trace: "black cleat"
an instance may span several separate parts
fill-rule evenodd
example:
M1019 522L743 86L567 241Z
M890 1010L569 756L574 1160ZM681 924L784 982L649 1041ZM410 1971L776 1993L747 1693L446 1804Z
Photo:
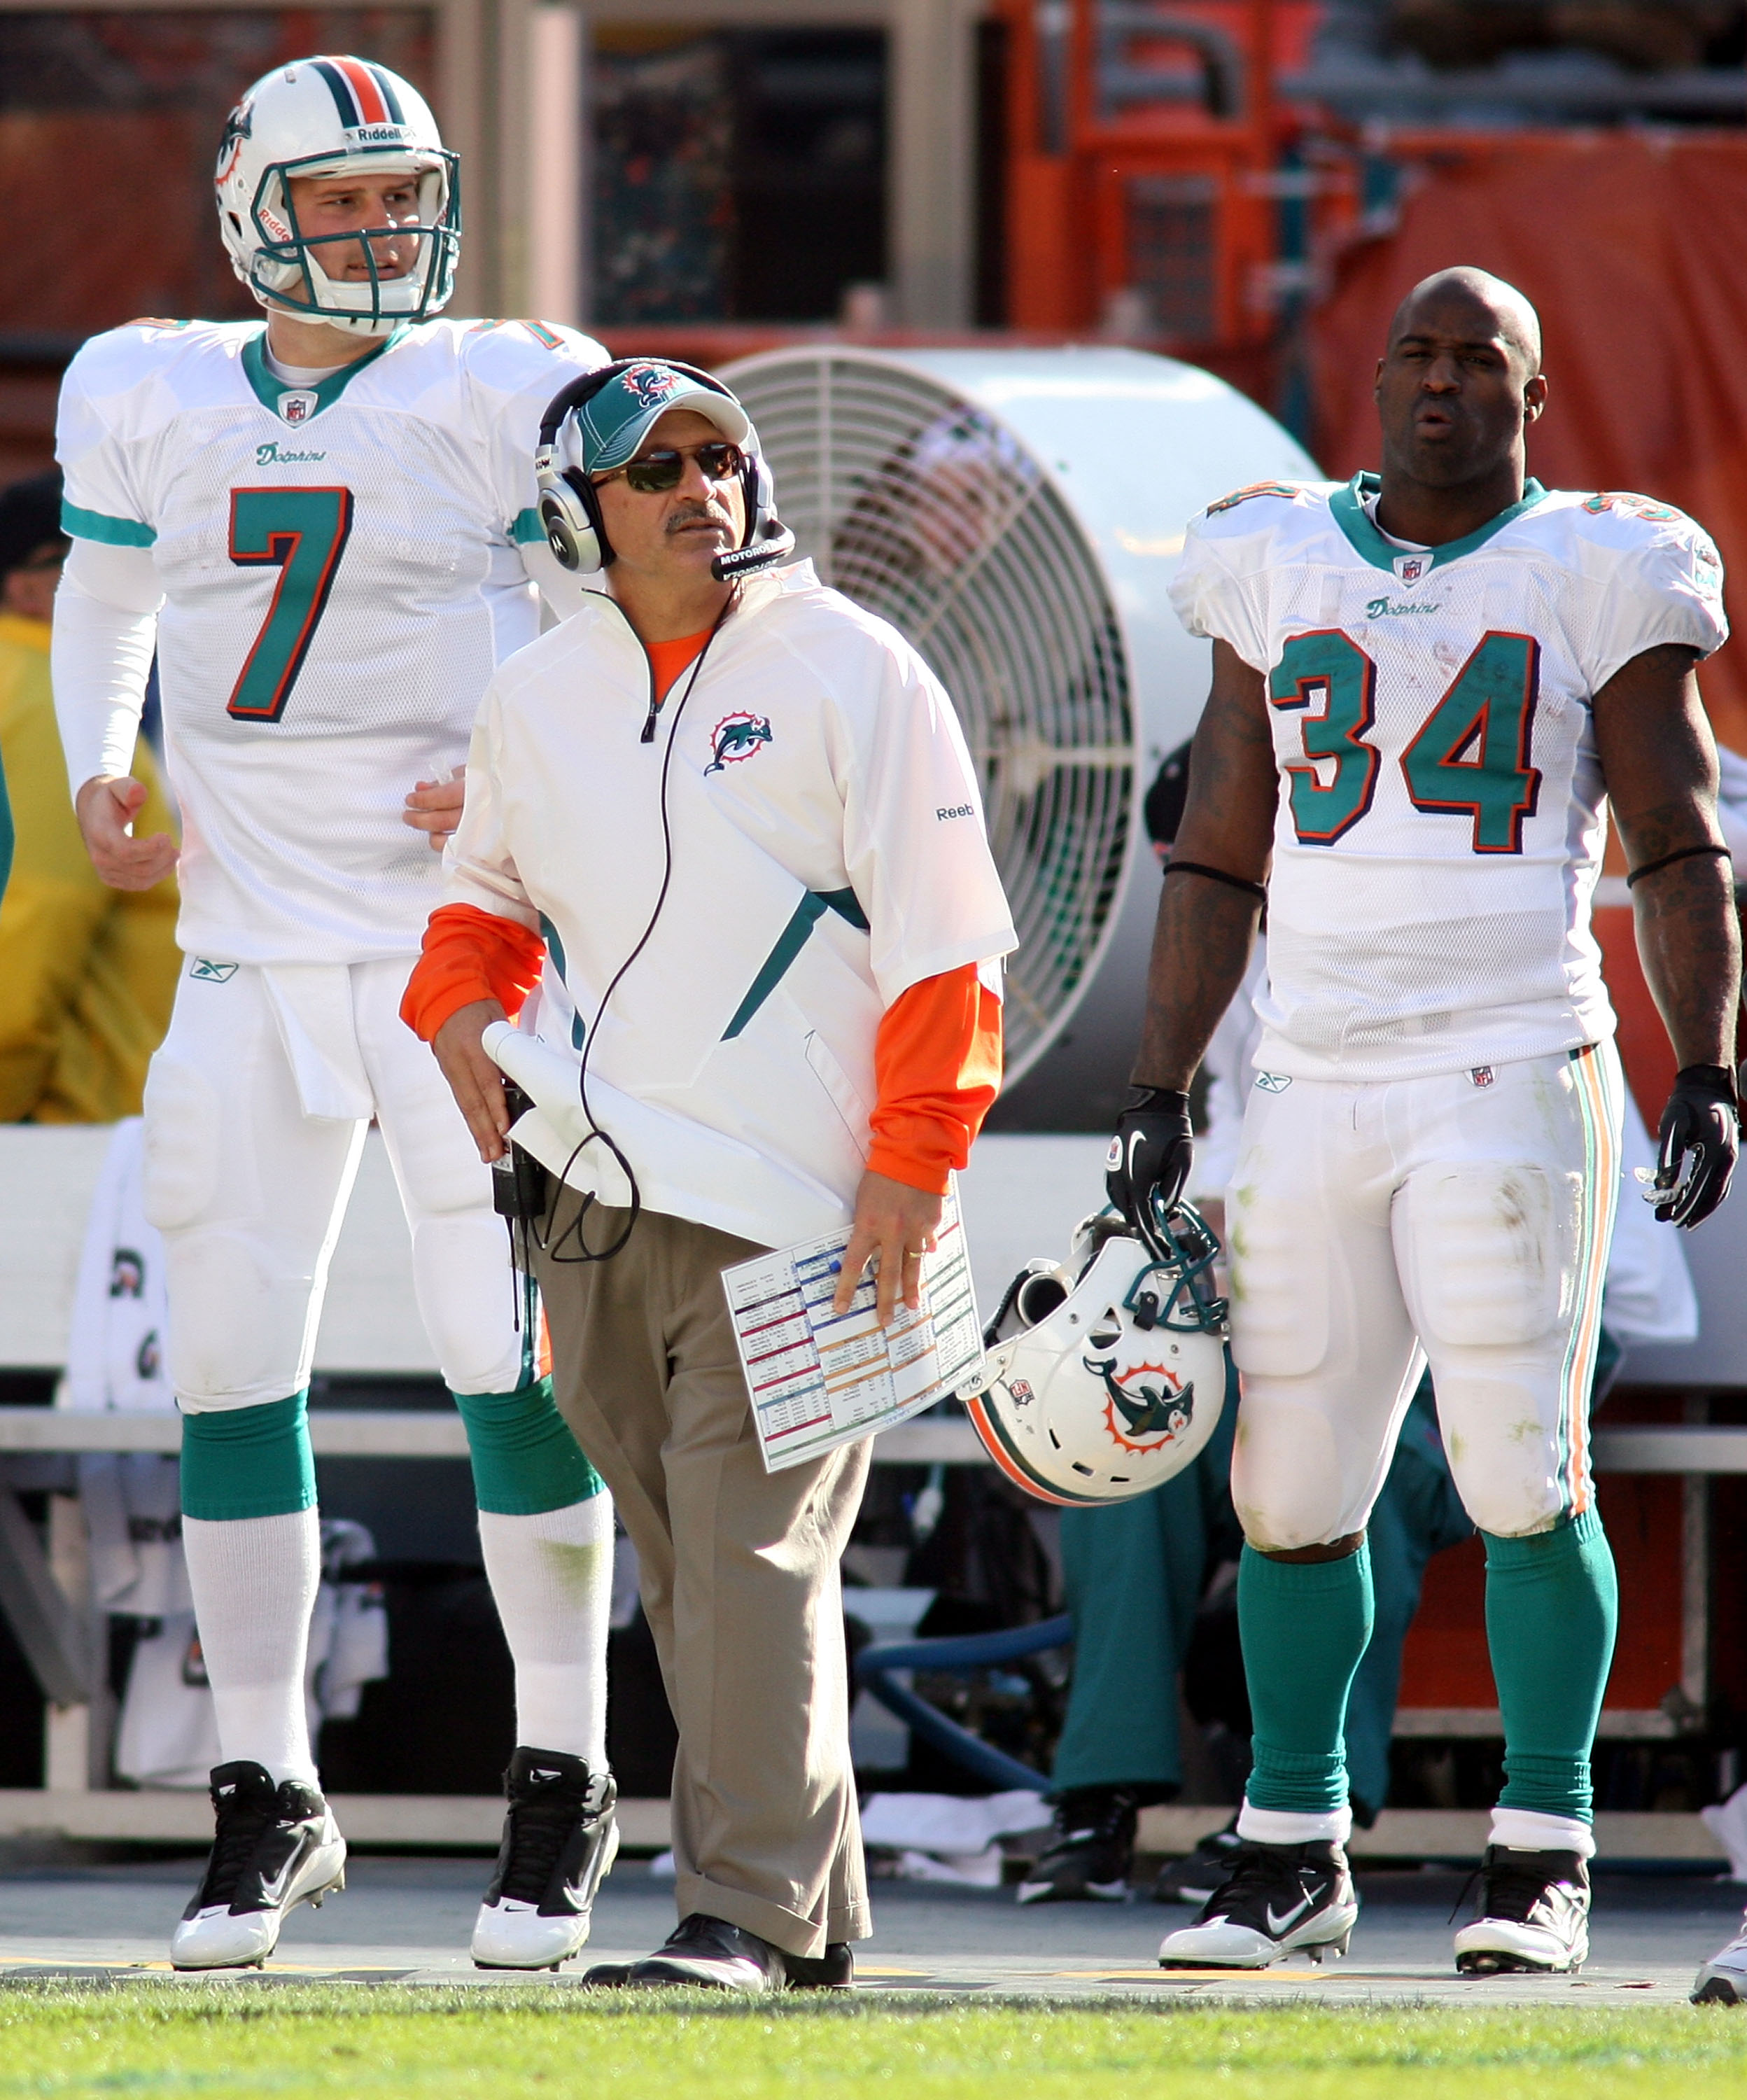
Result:
M289 1779L276 1786L266 1769L251 1761L236 1761L213 1769L210 1790L216 1817L215 1840L201 1882L172 1936L171 1961L178 1970L260 1965L275 1949L285 1914L302 1901L318 1906L328 1893L343 1889L346 1846L323 1796L315 1789Z
M1359 1908L1342 1846L1327 1840L1285 1846L1243 1841L1229 1857L1225 1876L1193 1925L1167 1935L1159 1949L1159 1963L1167 1968L1264 1969L1290 1953L1302 1953L1316 1964L1346 1953Z
M1454 1943L1456 1966L1462 1974L1480 1975L1518 1973L1572 1973L1580 1969L1588 1952L1588 1923L1590 1895L1586 1863L1573 1851L1520 1850L1493 1845L1485 1849L1480 1872L1483 1884L1480 1916L1457 1934Z
M608 1771L592 1775L581 1758L518 1746L504 1776L508 1808L496 1868L479 1913L470 1946L474 1965L483 1969L554 1970L576 1953L589 1939L594 1895L619 1850L615 1782Z
M1055 1807L1052 1833L1043 1851L1017 1891L1019 1904L1087 1900L1119 1902L1128 1899L1127 1877L1133 1860L1138 1811L1137 1797L1131 1788L1090 1787L1064 1793Z

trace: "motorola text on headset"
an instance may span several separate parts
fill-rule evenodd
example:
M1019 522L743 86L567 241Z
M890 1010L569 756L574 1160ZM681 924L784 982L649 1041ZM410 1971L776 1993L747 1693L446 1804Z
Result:
M638 367L657 363L712 392L734 399L730 389L705 371L671 359L634 358L617 360L568 384L548 406L540 427L535 463L540 519L555 558L569 571L589 574L610 566L615 558L603 524L598 491L585 471L575 466L559 467L555 456L558 435L566 420L613 381ZM741 478L747 520L740 547L715 556L711 570L717 580L734 580L787 559L794 552L795 539L776 515L771 476L752 433L746 445Z

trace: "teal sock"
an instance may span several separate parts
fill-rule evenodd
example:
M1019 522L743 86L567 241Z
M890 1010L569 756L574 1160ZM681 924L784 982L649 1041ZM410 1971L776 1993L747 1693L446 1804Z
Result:
M316 1487L307 1415L307 1388L284 1400L232 1410L187 1413L183 1414L180 1468L181 1506L183 1515L200 1520L230 1521L298 1512L316 1504Z
M1486 1534L1486 1629L1504 1729L1506 1778L1499 1805L1589 1821L1592 1815L1590 1754L1615 1644L1618 1581L1599 1512L1592 1508L1545 1533L1514 1538Z
M1240 1561L1237 1595L1240 1633L1253 1718L1253 1767L1246 1789L1246 1799L1256 1808L1312 1814L1339 1811L1348 1804L1343 1730L1349 1688L1371 1635L1373 1599L1368 1547L1335 1561L1308 1564L1272 1561L1246 1544Z
M506 1392L453 1395L466 1428L478 1507L483 1511L508 1515L532 1515L570 1507L598 1495L604 1485L556 1408L549 1376Z

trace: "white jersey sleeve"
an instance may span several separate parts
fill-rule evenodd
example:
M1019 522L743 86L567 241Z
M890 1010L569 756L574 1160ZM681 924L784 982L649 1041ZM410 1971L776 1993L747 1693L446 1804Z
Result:
M64 474L63 517L65 528L73 538L134 549L150 549L157 537L157 522L137 469L138 455L112 412L128 400L126 390L141 359L173 324L136 324L91 339L72 360L63 382L57 415L55 455Z
M1215 502L1189 525L1180 566L1169 590L1173 605L1187 631L1202 638L1225 641L1249 667L1264 673L1272 667L1265 589L1259 587L1259 576L1267 565L1268 545L1282 506L1301 500L1313 485L1270 481L1240 489Z
M832 758L844 797L844 863L871 929L871 973L887 1007L913 984L960 967L1004 955L1017 945L1008 907L987 847L979 785L956 714L937 679L897 632L858 610L854 615L880 644L843 654L836 668L837 704L827 733L837 744Z
M469 338L465 356L466 380L479 427L487 448L489 469L501 523L509 538L521 548L544 548L546 539L537 514L534 461L540 421L549 404L567 384L610 361L604 346L575 330L531 321L482 324ZM545 354L530 356L531 345Z
M1636 494L1604 492L1586 500L1576 514L1585 565L1604 566L1608 588L1599 594L1596 618L1587 639L1585 666L1592 693L1599 690L1626 664L1652 648L1670 644L1690 647L1704 658L1720 647L1729 633L1723 602L1723 566L1714 542L1696 523L1678 510Z

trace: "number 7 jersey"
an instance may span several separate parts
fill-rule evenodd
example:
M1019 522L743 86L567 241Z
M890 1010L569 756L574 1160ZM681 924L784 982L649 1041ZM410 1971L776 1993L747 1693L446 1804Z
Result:
M442 320L409 328L310 389L278 378L265 359L262 324L139 322L92 339L73 361L62 390L56 449L65 474L65 526L76 538L148 552L163 593L157 643L169 769L183 821L179 944L195 954L249 964L357 963L414 952L440 889L440 858L401 816L407 792L464 763L477 704L497 662L538 634L539 610L523 548L543 548L532 464L541 412L554 394L607 357L589 338L534 324Z
M1423 1076L1539 1057L1602 1039L1615 1027L1589 916L1604 839L1604 791L1590 699L1627 661L1661 644L1710 654L1727 638L1720 561L1708 536L1683 514L1631 494L1549 492L1531 480L1522 501L1466 540L1418 549L1386 537L1373 522L1377 478L1361 474L1350 485L1268 483L1227 496L1192 524L1171 596L1190 632L1222 639L1263 677L1281 783L1268 906L1269 983L1256 1004L1265 1031L1255 1061L1286 1076L1372 1082Z

